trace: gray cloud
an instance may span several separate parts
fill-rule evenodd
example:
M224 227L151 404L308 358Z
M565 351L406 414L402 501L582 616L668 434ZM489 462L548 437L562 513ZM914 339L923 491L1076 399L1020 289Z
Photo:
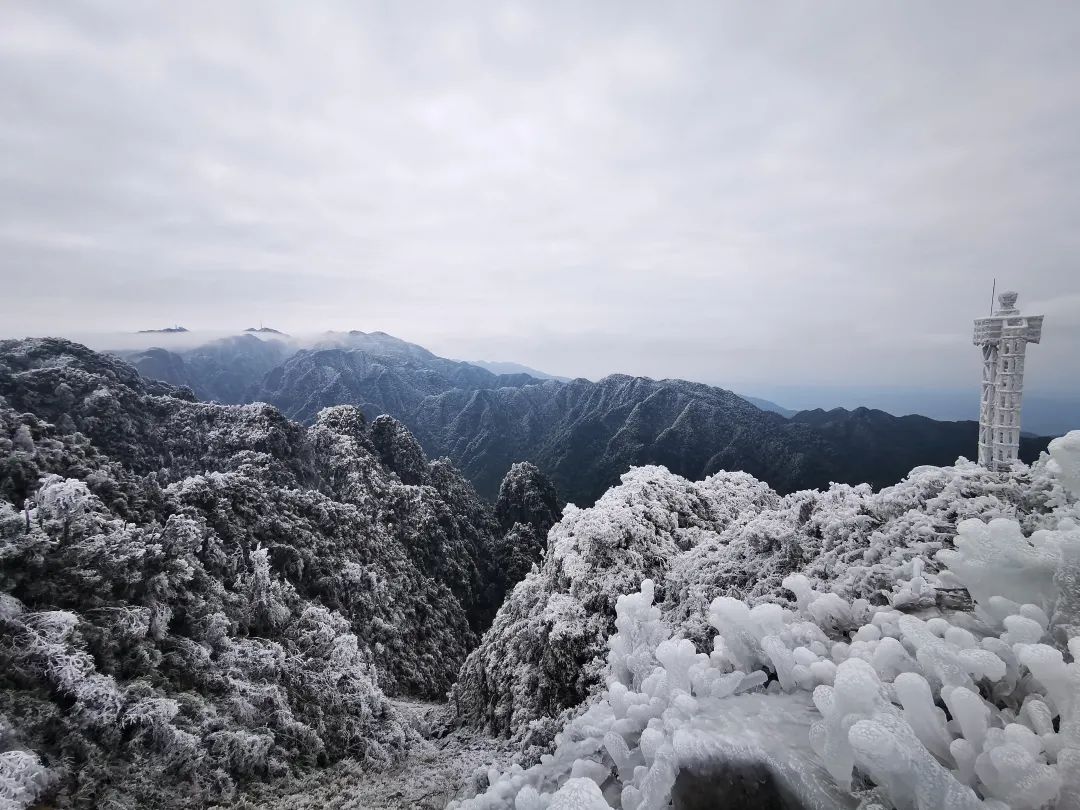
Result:
M786 382L937 385L978 376L969 322L987 309L991 278L1022 291L1021 305L1048 313L1044 344L1032 351L1032 385L1080 391L1075 355L1080 329L1080 124L1080 7L1064 4L887 2L818 4L486 3L41 3L6 2L0 40L0 330L6 334L112 331L176 323L203 330L263 322L291 332L353 328L386 330L451 356L515 360L562 374L596 376L613 371L694 378L744 387Z

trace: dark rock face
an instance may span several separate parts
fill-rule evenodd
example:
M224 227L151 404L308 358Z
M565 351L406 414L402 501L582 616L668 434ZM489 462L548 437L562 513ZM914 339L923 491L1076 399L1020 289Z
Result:
M404 426L389 416L383 415L376 418L372 424L370 432L372 443L385 467L397 474L403 483L412 484L428 483L428 464L420 444Z
M672 791L672 807L676 810L714 810L719 807L750 808L757 810L805 810L804 805L765 764L751 761L732 761L714 764L708 769L685 768L680 771Z

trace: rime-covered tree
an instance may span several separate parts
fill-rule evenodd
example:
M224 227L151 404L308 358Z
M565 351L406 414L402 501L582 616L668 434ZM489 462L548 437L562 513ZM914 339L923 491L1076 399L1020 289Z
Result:
M194 402L189 392L144 380L123 363L61 340L0 341L0 717L20 734L0 739L0 795L24 805L40 797L70 807L199 807L231 800L251 780L275 779L350 756L378 768L400 761L411 737L384 693L437 697L446 693L468 651L497 606L486 589L498 527L492 512L448 463L427 461L405 429L390 419L379 420L377 435L355 407L328 409L308 428L293 424L267 405L227 406Z
M533 566L541 561L550 529L558 521L561 510L557 491L553 482L534 465L526 461L514 464L503 479L495 506L495 514L503 533L496 550L507 591L523 578Z

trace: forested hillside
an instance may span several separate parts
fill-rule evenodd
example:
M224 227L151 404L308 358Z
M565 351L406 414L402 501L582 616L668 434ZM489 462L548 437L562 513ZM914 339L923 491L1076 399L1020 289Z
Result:
M518 578L526 572L513 544L507 548L495 512L446 461L429 462L407 429L387 416L369 423L357 408L342 406L321 411L308 428L290 421L269 405L228 406L195 402L189 391L142 379L129 365L65 340L0 341L0 750L30 748L38 759L25 789L53 794L64 807L200 806L229 799L247 780L262 780L348 757L389 765L407 750L409 734L385 695L441 697L514 581L503 566L504 554ZM549 483L533 472L515 477L499 507L517 533L545 533L553 517L536 512L533 486L550 502Z

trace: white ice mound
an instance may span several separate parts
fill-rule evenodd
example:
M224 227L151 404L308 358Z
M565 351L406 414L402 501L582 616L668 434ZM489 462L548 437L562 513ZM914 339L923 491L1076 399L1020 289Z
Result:
M54 777L42 764L37 755L33 752L14 747L17 743L13 728L4 715L0 713L0 807L4 810L19 810L32 806L49 785Z
M1080 430L1076 430L1051 441L1048 448L1051 459L1047 465L1048 471L1057 476L1063 487L1076 497L1080 498Z

